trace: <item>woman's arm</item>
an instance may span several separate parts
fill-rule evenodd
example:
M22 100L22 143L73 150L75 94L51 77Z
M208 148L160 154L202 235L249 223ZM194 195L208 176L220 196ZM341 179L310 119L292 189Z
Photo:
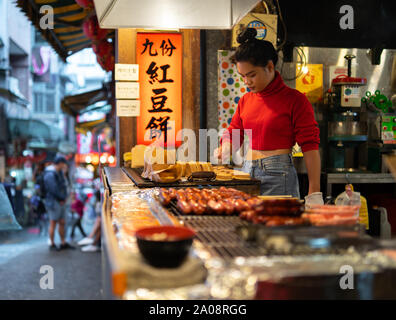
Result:
M320 192L320 185L321 165L320 154L318 150L311 150L303 153L304 155L304 159L307 170L309 183L309 187L308 194L311 194L315 192Z

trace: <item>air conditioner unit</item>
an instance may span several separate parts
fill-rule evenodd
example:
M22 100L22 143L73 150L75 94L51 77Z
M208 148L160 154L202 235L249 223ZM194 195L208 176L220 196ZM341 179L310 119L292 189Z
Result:
M19 97L24 98L21 92L20 93L19 84L19 79L14 77L8 77L8 84L7 89L15 95Z

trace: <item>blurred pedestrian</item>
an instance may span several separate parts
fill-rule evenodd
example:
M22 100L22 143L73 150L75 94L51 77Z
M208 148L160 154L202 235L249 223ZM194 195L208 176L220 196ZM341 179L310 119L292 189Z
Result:
M14 214L15 212L15 186L16 188L14 181L15 179L8 175L4 180L4 181L3 185L5 189L12 207Z
M62 157L56 157L53 165L48 166L45 170L44 176L45 194L45 206L49 216L50 223L49 228L50 246L50 250L73 249L75 248L65 241L65 228L66 208L67 210L66 201L68 197L66 180L64 176L64 171L66 171L67 163L66 159ZM61 244L59 248L55 245L54 241L55 229L58 224L58 232L61 240Z
M101 191L97 190L94 195L94 199L96 200L95 207L94 205L96 217L95 223L91 232L89 236L84 238L78 242L79 247L80 246L84 246L80 249L84 252L96 252L102 250L100 249L101 235L101 197L100 192Z
M46 210L43 199L42 199L40 191L40 187L39 185L35 185L35 189L34 193L30 199L30 205L32 209L33 217L34 222L33 220L34 225L38 225L39 229L39 234L43 234L45 232L46 222Z
M37 218L36 222L38 223L39 227L40 234L48 234L48 215L44 204L45 198L45 193L44 174L46 166L53 164L49 161L43 161L38 164L35 169L33 174L33 178L35 191L32 197L30 202L33 208L33 212L34 212Z
M78 227L80 231L84 238L87 236L81 224L84 208L84 204L79 198L77 194L78 193L72 193L72 196L71 211L73 215L76 214L77 216L73 223L70 237L73 240L76 227Z

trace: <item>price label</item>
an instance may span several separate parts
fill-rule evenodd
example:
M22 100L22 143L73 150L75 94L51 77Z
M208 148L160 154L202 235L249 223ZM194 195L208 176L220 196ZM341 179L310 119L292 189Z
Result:
M137 64L115 64L115 80L118 81L138 81L139 79L139 65Z
M117 82L116 85L115 91L116 99L138 99L139 97L139 83L133 82Z
M116 103L116 113L118 117L135 117L140 116L140 101L138 100L117 100Z

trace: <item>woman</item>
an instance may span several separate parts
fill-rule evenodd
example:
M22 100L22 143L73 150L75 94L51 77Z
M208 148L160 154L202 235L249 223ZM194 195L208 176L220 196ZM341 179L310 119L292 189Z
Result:
M80 231L84 238L86 237L86 234L81 224L83 216L84 204L79 198L77 194L76 193L72 193L72 197L71 210L72 213L76 213L78 217L77 218L74 222L72 227L71 236L71 240L72 238L73 240L76 227L78 227Z
M290 195L300 198L298 179L297 174L292 162L291 150L296 141L299 144L303 152L309 180L309 189L305 204L323 204L322 194L320 190L320 177L319 130L315 120L312 106L303 94L285 85L279 72L275 70L278 57L273 45L268 41L256 39L256 29L248 28L238 36L237 40L240 44L233 58L239 73L250 91L239 100L237 109L228 128L221 139L221 146L215 150L215 157L224 159L230 155L231 148L238 149L244 140L244 129L251 129L251 147L246 155L242 171L248 172L252 177L261 180L261 195ZM232 130L236 130L240 139L233 139Z

